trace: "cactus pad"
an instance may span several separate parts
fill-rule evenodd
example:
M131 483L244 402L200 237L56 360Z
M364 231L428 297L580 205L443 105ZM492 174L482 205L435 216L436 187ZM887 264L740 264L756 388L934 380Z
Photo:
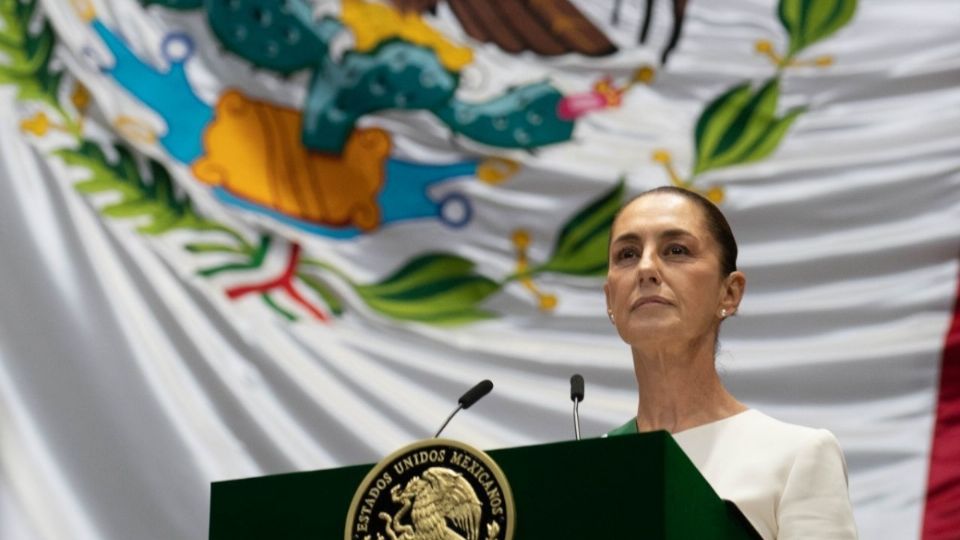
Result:
M557 111L562 95L559 91L544 81L511 89L506 93L483 103L473 104L453 99L442 107L435 110L435 114L453 130L479 142L496 147L529 149L568 140L572 133L574 122L559 118Z
M403 41L389 41L369 53L349 52L339 64L326 60L314 77L305 109L303 143L309 147L321 151L339 153L358 118L367 113L389 109L433 109L450 101L458 83L458 77L443 68L434 52L430 49Z
M330 39L342 29L342 24L330 18L314 21L310 8L304 0L205 0L209 24L218 38L227 49L257 66L282 74L288 74L317 64L320 57L325 56Z

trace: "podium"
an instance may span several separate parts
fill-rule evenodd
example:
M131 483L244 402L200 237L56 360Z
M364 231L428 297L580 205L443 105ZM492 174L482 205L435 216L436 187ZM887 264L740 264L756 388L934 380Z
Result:
M751 540L761 538L734 505L719 498L666 431L494 450L486 452L503 471L512 489L516 513L514 540L604 539ZM297 539L341 540L353 497L372 464L326 470L302 472L212 483L209 540L270 539Z

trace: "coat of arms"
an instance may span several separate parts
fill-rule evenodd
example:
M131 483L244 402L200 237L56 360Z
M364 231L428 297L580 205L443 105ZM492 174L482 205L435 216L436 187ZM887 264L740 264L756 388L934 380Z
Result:
M356 492L346 525L345 540L511 540L514 522L512 496L506 480L497 465L484 453L459 442L442 439L433 439L416 443L400 450L379 463L368 474Z

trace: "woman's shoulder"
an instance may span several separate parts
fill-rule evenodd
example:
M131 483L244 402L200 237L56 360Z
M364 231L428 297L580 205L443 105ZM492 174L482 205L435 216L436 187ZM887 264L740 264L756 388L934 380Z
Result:
M765 439L783 444L790 444L795 446L799 449L806 449L841 453L839 443L833 433L826 429L810 427L802 425L790 423L776 419L754 410L752 415L754 424L753 429L757 430L757 435Z
M755 409L750 409L722 420L673 434L677 442L692 457L702 453L705 460L710 454L726 450L730 458L737 456L753 456L749 459L760 459L778 467L789 466L801 454L836 454L842 457L837 439L830 431L786 422L767 415Z
M758 450L778 450L782 453L793 454L805 449L816 449L839 451L839 444L836 438L830 431L782 421L751 408L729 417L672 434L678 443L685 448L700 446L715 447L719 445L731 445L741 449L748 447ZM632 418L624 424L606 433L603 437L633 434L637 432L636 419Z
M832 433L825 429L806 426L787 422L771 417L756 409L749 409L730 418L731 422L726 427L732 431L759 438L784 442L803 443L811 443L835 438Z
M846 463L838 441L830 431L782 421L753 409L719 422L679 433L675 437L688 456L721 496L735 502L759 530L770 531L775 537L808 538L854 539L857 535L848 496Z

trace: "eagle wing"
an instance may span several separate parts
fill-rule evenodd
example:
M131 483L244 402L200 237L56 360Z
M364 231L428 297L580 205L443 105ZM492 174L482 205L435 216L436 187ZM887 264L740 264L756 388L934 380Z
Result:
M442 515L466 533L466 540L479 540L482 506L472 487L462 474L443 468L435 467L424 472L423 478L431 483L435 491L437 508Z
M568 0L447 0L452 11L468 35L479 41L495 44L505 51L515 54L530 51L542 56L556 56L573 52L588 56L603 56L613 54L618 49L606 35L575 6ZM433 11L440 0L392 0L401 11L410 12Z

